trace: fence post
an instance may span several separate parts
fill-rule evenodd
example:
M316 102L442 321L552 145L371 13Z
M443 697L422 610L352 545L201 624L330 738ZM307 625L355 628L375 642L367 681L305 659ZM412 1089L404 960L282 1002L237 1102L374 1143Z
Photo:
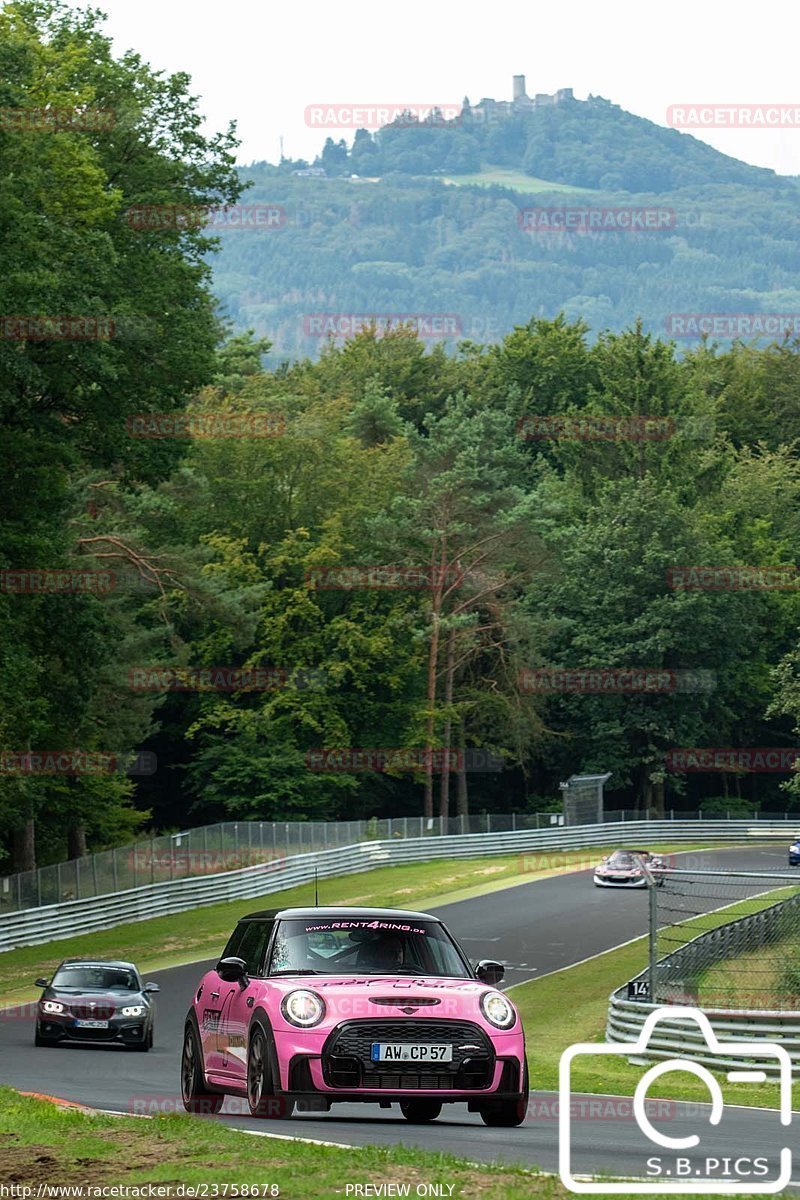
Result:
M41 908L42 902L41 877L41 867L37 867L37 906Z
M96 854L92 854L92 873L93 879L94 895L97 896L98 892L97 871Z
M60 861L57 865L57 902L59 903L63 900L62 892L61 869L61 865Z
M516 813L512 811L511 817L512 815L512 831L516 832Z
M649 980L649 1000L651 1004L656 1004L656 979L657 945L658 913L657 889L654 881L651 876L648 880L649 904L649 966L648 970Z
M491 833L491 813L487 813L487 833Z
M80 860L78 857L75 861L76 896L76 899L81 899L80 874Z
M155 852L155 838L151 835L150 843L151 863L151 883L155 882L154 881L154 874Z
M21 890L21 871L17 875L17 909L22 911Z
M112 848L112 871L113 887L115 892L119 890L118 881L118 870L116 848Z

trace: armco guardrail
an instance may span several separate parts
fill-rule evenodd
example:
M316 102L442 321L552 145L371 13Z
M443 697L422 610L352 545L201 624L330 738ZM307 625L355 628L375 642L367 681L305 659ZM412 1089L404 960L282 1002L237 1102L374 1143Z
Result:
M794 895L765 908L704 932L657 963L659 985L663 983L665 992L678 988L682 1003L704 1011L720 1042L754 1039L776 1040L787 1047L794 1066L800 1067L800 1011L711 1008L698 1004L691 996L697 976L712 964L737 955L743 950L770 944L785 931L787 919L800 904L800 895ZM718 1069L740 1068L747 1065L746 1059L711 1052L696 1021L665 1017L658 1021L645 1053L646 1059L670 1059L677 1055ZM606 1035L608 1041L623 1042L637 1040L649 1013L672 1002L666 998L657 1003L627 999L628 982L611 994L609 1001ZM643 981L649 975L646 968L634 979ZM777 876L776 887L781 885L782 876Z
M237 870L140 886L122 891L4 914L0 928L0 951L40 943L235 899L267 896L303 884L312 884L316 870L320 879L409 862L531 852L541 852L609 846L637 846L659 842L753 842L771 836L785 836L785 822L672 820L607 823L599 825L450 836L376 840L275 860Z
M800 1068L800 1012L765 1011L756 1013L728 1010L708 1010L707 1014L712 1028L721 1042L754 1039L777 1041L787 1049L794 1067ZM716 1069L734 1069L747 1067L747 1059L711 1053L699 1027L694 1021L676 1018L659 1020L649 1041L644 1057L648 1059L671 1059L677 1056L690 1059ZM646 1018L657 1006L647 1003L623 1000L618 993L613 993L609 1005L607 1041L633 1041L640 1036ZM768 1060L763 1063L759 1059L759 1067L770 1073Z
M128 890L139 886L220 873L283 858L376 840L510 832L521 830L548 830L564 824L563 813L494 813L480 812L446 818L415 816L337 821L251 821L225 822L140 839L133 843L11 875L0 875L0 914ZM635 813L605 809L604 823L641 820ZM703 820L699 814L682 815L670 809L669 820Z

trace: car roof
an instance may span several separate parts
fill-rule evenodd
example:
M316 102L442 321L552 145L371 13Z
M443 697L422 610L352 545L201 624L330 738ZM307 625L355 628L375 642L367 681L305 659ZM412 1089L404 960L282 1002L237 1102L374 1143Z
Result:
M373 907L359 907L310 906L305 907L282 909L266 909L247 914L239 920L245 921L258 919L325 918L377 918L400 919L421 919L439 921L437 917L426 913L412 910L388 909Z
M63 960L59 965L59 968L73 966L98 967L110 967L128 970L132 970L138 973L137 969L133 963L119 960L86 959L71 958Z

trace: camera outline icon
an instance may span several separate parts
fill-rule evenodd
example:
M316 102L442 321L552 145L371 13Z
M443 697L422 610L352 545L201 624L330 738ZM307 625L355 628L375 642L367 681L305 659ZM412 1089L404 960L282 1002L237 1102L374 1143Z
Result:
M572 1060L578 1056L645 1054L653 1031L661 1020L694 1021L702 1032L709 1050L730 1057L739 1056L758 1060L775 1059L779 1066L779 1118L781 1126L790 1126L792 1117L792 1065L788 1051L777 1043L756 1039L720 1042L706 1014L694 1007L660 1006L647 1016L641 1033L635 1041L608 1043L575 1043L562 1053L559 1065L559 1176L564 1186L574 1193L595 1195L600 1194L772 1194L782 1191L792 1180L792 1153L790 1147L784 1145L780 1152L780 1173L778 1178L759 1184L750 1179L730 1182L687 1177L685 1182L666 1180L662 1175L650 1181L590 1182L572 1175L570 1089ZM671 1071L679 1070L693 1074L705 1082L711 1096L710 1125L718 1126L725 1108L720 1084L703 1064L677 1055L648 1068L637 1085L633 1099L633 1110L637 1125L647 1138L660 1147L675 1151L692 1149L700 1143L697 1133L681 1138L672 1138L653 1128L645 1110L648 1088L654 1080ZM766 1072L754 1068L725 1071L728 1082L766 1082Z

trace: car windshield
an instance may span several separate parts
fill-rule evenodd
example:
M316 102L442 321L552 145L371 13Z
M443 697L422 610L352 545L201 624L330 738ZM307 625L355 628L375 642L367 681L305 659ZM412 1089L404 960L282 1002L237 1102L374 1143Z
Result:
M627 870L641 867L640 859L634 854L627 852L616 852L610 856L607 864L610 868Z
M94 965L75 964L60 966L51 983L51 987L73 989L84 991L106 991L133 992L139 990L139 982L134 971L125 968Z
M375 918L367 917L351 919L289 919L280 922L276 934L267 975L295 974L351 975L355 972L365 975L407 975L471 978L469 968L442 925L434 921Z

